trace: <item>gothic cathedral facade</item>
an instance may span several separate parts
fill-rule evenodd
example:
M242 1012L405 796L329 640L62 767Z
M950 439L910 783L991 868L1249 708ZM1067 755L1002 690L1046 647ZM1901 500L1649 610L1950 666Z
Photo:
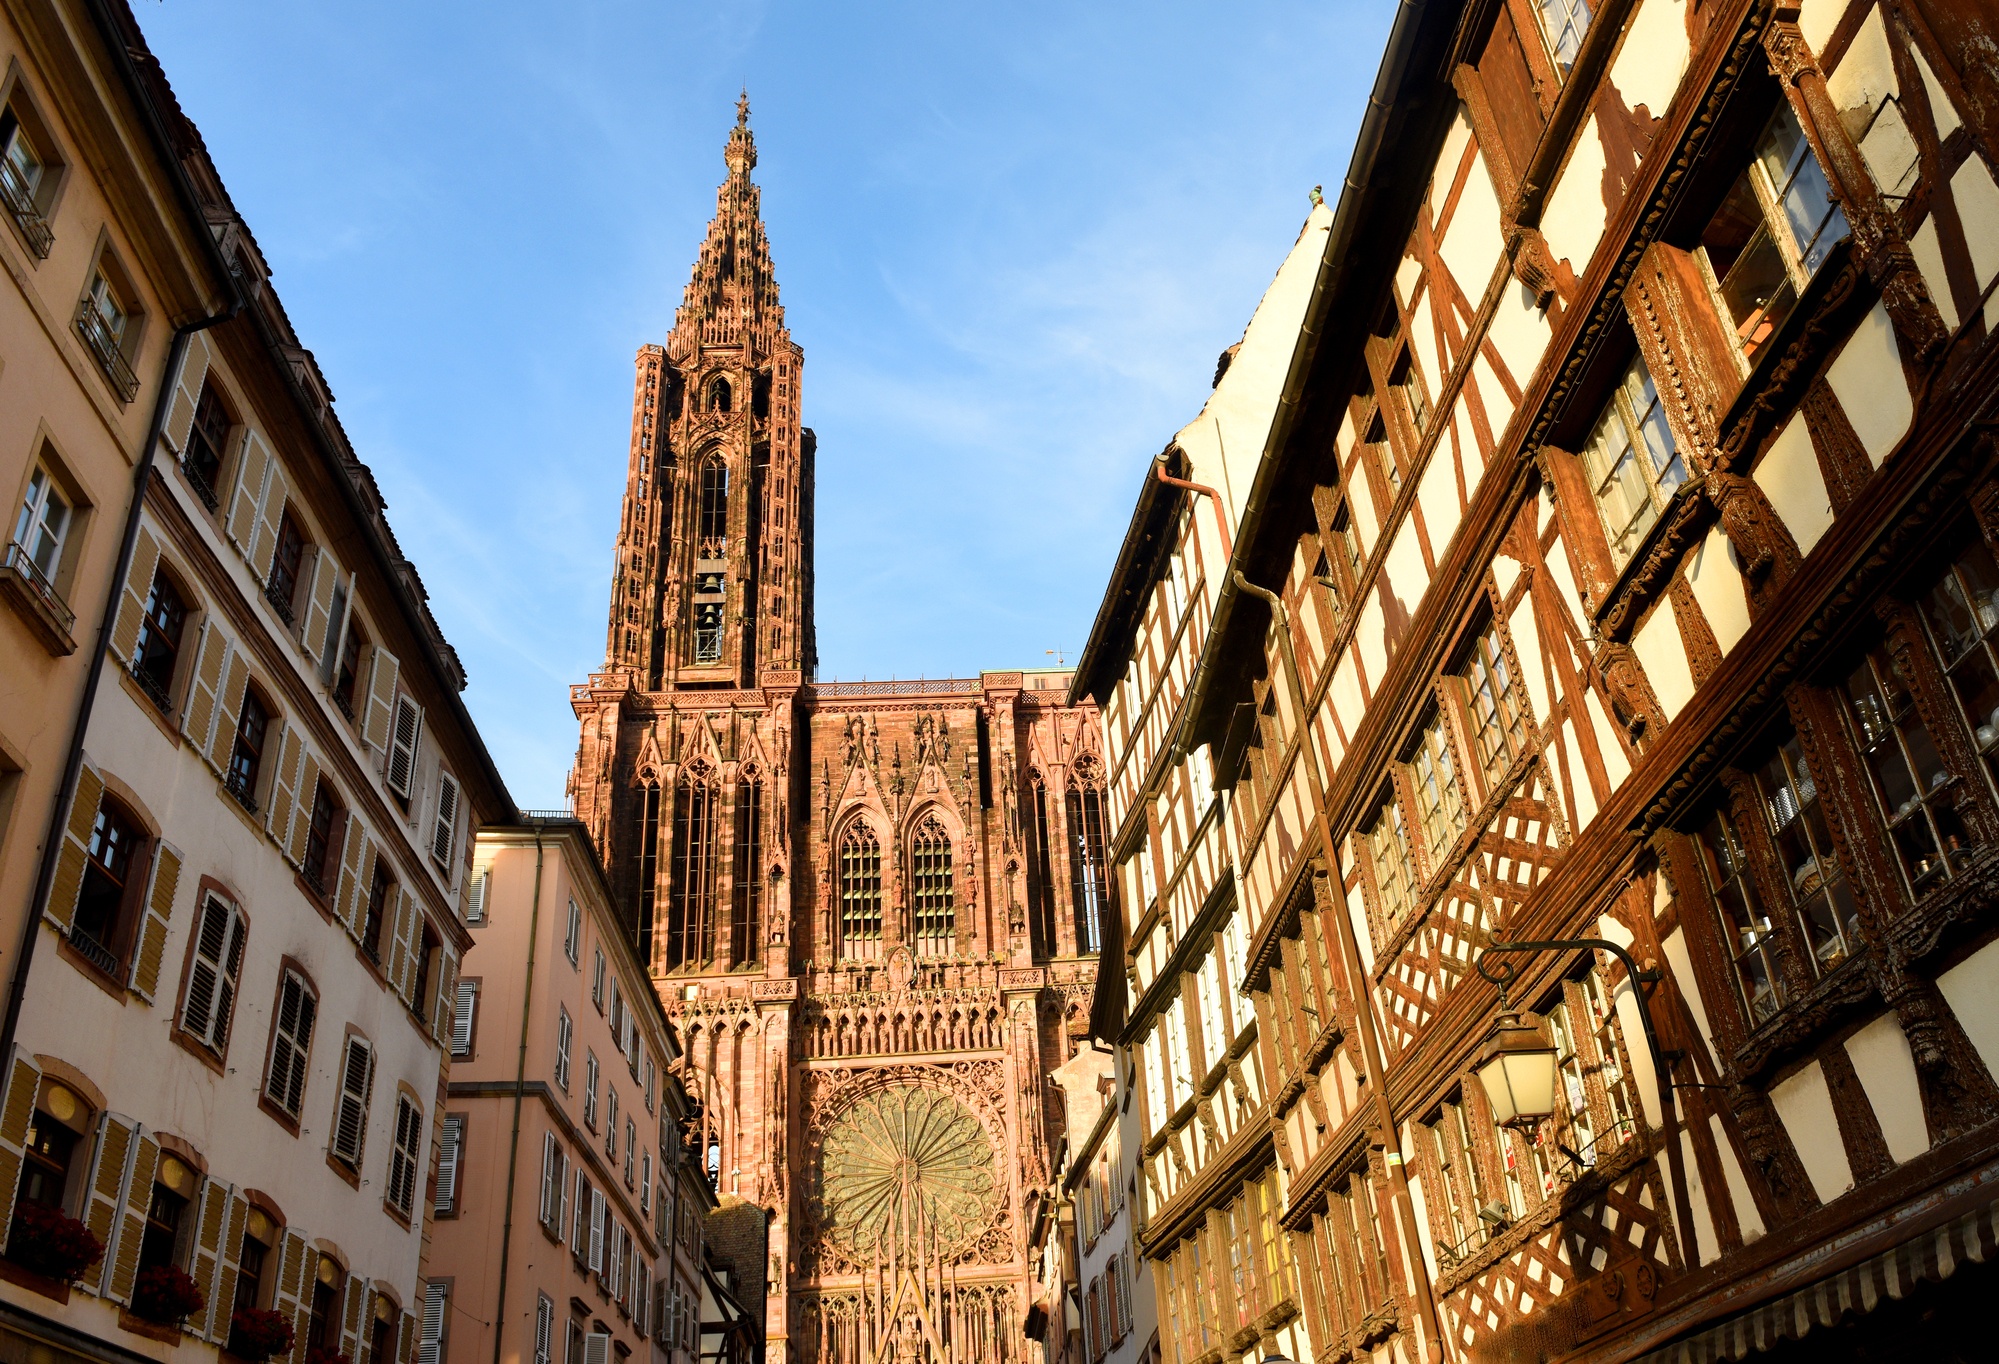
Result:
M1102 930L1115 922L1106 863L1103 743L1094 706L1066 706L1067 675L987 671L969 680L816 683L812 546L815 438L799 421L803 351L786 329L752 172L757 157L744 101L726 147L727 178L667 343L638 351L627 486L619 525L604 670L571 691L582 737L570 788L686 1048L687 1086L703 1105L695 1144L721 1197L760 1204L771 1218L766 1300L767 1359L808 1364L1016 1360L1031 1279L1026 1239L1061 1139L1061 1109L1046 1075L1082 1045Z

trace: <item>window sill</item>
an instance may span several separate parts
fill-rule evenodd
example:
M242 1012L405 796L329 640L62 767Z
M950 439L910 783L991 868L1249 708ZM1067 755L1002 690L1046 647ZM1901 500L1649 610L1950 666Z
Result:
M122 1005L128 1000L128 994L125 983L106 973L100 966L72 944L66 932L56 928L58 955L69 961L89 980Z
M174 726L171 715L164 713L153 697L146 692L124 667L117 669L122 688L144 714L157 726L164 737L176 748L182 744L182 736Z
M19 569L10 564L0 568L0 592L52 656L60 658L74 653L78 646L69 632L74 623L73 613L53 602Z
M218 1057L203 1044L197 1041L176 1023L170 1034L174 1043L219 1076L227 1074L226 1057Z
M70 1301L71 1285L44 1276L24 1268L7 1259L0 1259L0 1281L15 1285L60 1304L66 1304Z
M270 1117L294 1139L300 1137L301 1131L299 1120L286 1112L271 1099L261 1083L258 1092L258 1107Z
M411 1229L412 1225L411 1215L405 1213L398 1209L385 1198L382 1202L383 1212L406 1231Z
M242 803L230 788L226 780L218 778L215 787L215 793L219 801L236 817L261 840L265 837L265 831L252 813L245 809Z
M121 1306L118 1321L120 1329L171 1346L177 1346L181 1343L182 1329L179 1325L165 1325L147 1321Z
M361 1185L358 1170L329 1151L325 1155L326 1166L358 1192Z

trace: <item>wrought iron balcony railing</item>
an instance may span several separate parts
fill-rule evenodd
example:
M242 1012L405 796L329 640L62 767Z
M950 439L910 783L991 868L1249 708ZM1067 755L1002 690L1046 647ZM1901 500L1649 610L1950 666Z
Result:
M74 627L74 614L50 580L34 561L26 547L17 540L9 543L5 553L4 567L14 572L45 609L58 621L66 633Z
M10 162L0 159L0 201L6 208L37 258L46 259L50 252L53 238L52 231L35 202L32 188L23 181L17 168Z
M136 396L139 381L110 327L91 299L87 296L80 302L74 321L77 331L98 362L123 402L129 402Z

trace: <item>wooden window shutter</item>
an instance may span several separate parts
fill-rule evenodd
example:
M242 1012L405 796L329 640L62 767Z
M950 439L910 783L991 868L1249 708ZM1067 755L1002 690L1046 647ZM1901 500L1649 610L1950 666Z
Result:
M1734 341L1718 314L1698 260L1691 253L1657 241L1644 251L1623 296L1626 312L1680 449L1688 453L1689 476L1697 477L1712 468L1721 420L1743 383Z
M533 1364L551 1364L552 1335L554 1304L545 1294L538 1294L534 1340Z
M387 1194L387 1201L392 1208L406 1216L413 1214L418 1164L418 1150L422 1125L421 1111L404 1095L398 1094L396 1098Z
M143 1129L135 1129L136 1134L130 1142L130 1157L121 1191L115 1243L107 1243L105 1296L118 1303L129 1303L136 1275L159 1158L159 1144Z
M604 1267L606 1216L607 1209L604 1194L593 1187L590 1191L590 1216L587 1266L593 1272L601 1273Z
M203 1337L213 1332L216 1315L216 1276L222 1269L222 1226L230 1214L230 1186L217 1180L204 1180L190 1211L194 1216L194 1250L187 1268L202 1293L204 1307L188 1320L188 1326Z
M0 1246L10 1233L21 1171L23 1167L26 1138L39 1092L41 1072L30 1056L17 1049L10 1065L4 1102L0 1102Z
M422 709L406 695L397 695L394 701L394 714L385 777L386 783L392 791L407 798L412 795L422 724Z
M474 1018L477 1005L478 982L461 980L456 984L456 994L451 1039L451 1050L454 1057L468 1057L471 1053Z
M147 1003L153 1003L157 990L183 858L178 849L163 840L155 842L153 864L137 952L133 953L131 987Z
M344 1299L341 1312L340 1351L351 1361L357 1360L364 1312L369 1292L366 1281L350 1273L346 1279Z
M561 1198L561 1155L558 1140L553 1132L545 1132L544 1137L538 1211L538 1219L543 1225L559 1229L559 1213Z
M287 1364L305 1364L307 1353L307 1343L311 1322L313 1287L318 1279L321 1256L307 1238L300 1280L300 1299L294 1321L294 1345Z
M452 854L454 850L460 789L458 783L449 773L440 771L438 797L430 848L432 858L446 874L447 881L451 880Z
M82 1221L107 1251L85 1284L93 1292L104 1294L111 1269L111 1248L117 1230L125 1180L137 1134L137 1126L118 1115L107 1112L99 1115L89 1170L86 1178Z
M358 1168L364 1151L368 1108L373 1075L372 1048L364 1039L350 1035L346 1043L330 1148L336 1157Z
M439 946L437 967L430 982L431 999L423 1004L430 1016L432 1037L441 1044L447 1044L451 1038L458 965L457 955L450 948Z
M399 664L395 656L376 645L372 650L364 723L362 733L367 746L384 751L389 743L391 714L396 692Z
M266 1083L266 1093L281 1109L295 1118L300 1115L309 1062L311 1039L316 1019L316 999L296 973L287 971L281 989L278 1017L275 1023L270 1070Z
M218 696L214 729L207 748L209 763L219 771L226 770L235 740L237 726L249 678L247 657L239 651L231 651L223 689Z
M302 736L297 725L286 722L275 750L277 760L265 812L266 826L282 853L287 854L298 783L300 765L304 748Z
M198 332L189 336L182 364L174 386L173 395L162 430L167 443L178 457L185 454L189 434L209 364L210 354L205 337Z
M203 621L195 665L182 710L182 730L197 752L206 753L215 718L218 696L222 691L231 642L212 616Z
M313 810L321 771L316 754L302 743L301 769L296 788L296 806L286 840L285 856L296 867L302 867L309 840Z
M485 922L486 912L486 899L492 871L488 868L475 871L467 891L465 918L468 924L481 924Z
M420 1345L416 1355L420 1364L435 1364L440 1359L445 1326L449 1284L430 1282L424 1285L422 1298L423 1308Z
M234 907L212 894L205 898L196 926L195 942L180 1026L197 1041L219 1054L225 1049L243 950L243 919Z
M420 940L421 911L417 901L404 886L397 884L392 891L392 903L384 909L392 924L392 934L386 968L392 987L408 1002L420 1006L421 1002L411 999L416 973L413 945Z
M121 595L120 604L110 641L113 653L120 661L130 665L160 556L158 542L149 530L141 528Z
M229 1195L227 1217L223 1226L216 1291L209 1301L213 1309L211 1320L211 1339L227 1341L240 1270L240 1255L251 1207L241 1192L232 1189Z
M272 458L267 484L260 502L255 538L248 550L249 563L260 580L267 580L271 570L281 523L290 492L289 484L280 461Z
M335 899L335 914L352 938L358 941L360 917L364 910L373 858L366 829L359 815L350 812L345 831L340 870Z
M443 1121L440 1134L440 1152L433 1212L440 1214L455 1211L457 1174L462 1150L465 1119L463 1115L447 1115Z
M305 606L305 614L300 640L308 656L318 663L327 645L332 623L331 611L335 589L339 582L340 568L338 562L325 546L315 546L313 563Z
M225 527L230 539L247 555L254 541L271 461L270 449L256 430L246 429Z
M419 1320L416 1314L406 1310L402 1315L398 1328L397 1341L397 1356L398 1364L410 1364L414 1356L420 1328Z
M289 1360L295 1355L302 1357L301 1343L309 1325L309 1308L302 1321L300 1311L302 1291L313 1282L307 1271L306 1263L310 1250L307 1239L295 1229L287 1227L282 1232L275 1256L276 1273L271 1308L294 1325L294 1350L272 1358Z
M65 824L64 840L46 910L47 916L66 932L72 924L88 859L88 846L103 794L103 783L97 768L86 760L81 767L68 818Z

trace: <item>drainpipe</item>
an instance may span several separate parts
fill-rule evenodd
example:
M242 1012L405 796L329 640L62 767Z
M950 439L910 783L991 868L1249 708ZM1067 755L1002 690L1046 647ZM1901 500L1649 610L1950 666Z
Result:
M1351 918L1342 908L1332 912L1341 948L1344 970L1351 984L1368 1086L1373 1095L1397 1221L1398 1235L1406 1249L1405 1272L1419 1315L1425 1355L1432 1364L1443 1360L1442 1340L1431 1283L1422 1260L1421 1244L1399 1142L1398 1127L1388 1098L1371 992L1367 988ZM1289 628L1288 612L1278 594L1252 583L1236 568L1231 577L1238 590L1265 601L1272 612L1304 757L1313 804L1313 816L1329 872L1336 863L1334 845L1326 812L1326 785L1309 727L1301 674Z
M542 836L544 825L538 821L534 827L536 858L530 922L530 933L512 1110L512 1118L498 1275L494 1329L493 1364L501 1364L504 1328L507 1317L506 1299L520 1136L535 968L545 848Z
M1230 560L1233 556L1231 538L1219 495L1213 488L1170 476L1167 472L1165 463L1163 459L1155 461L1155 470L1158 482L1190 491L1208 497L1215 515L1224 561Z
M11 1054L42 912L48 897L63 844L67 816L80 776L85 738L103 671L106 651L136 547L146 490L178 373L191 336L236 318L244 306L239 298L226 310L180 326L173 335L147 435L133 474L133 493L75 720L56 799L45 838L35 883L28 905L0 1031L0 1059Z

